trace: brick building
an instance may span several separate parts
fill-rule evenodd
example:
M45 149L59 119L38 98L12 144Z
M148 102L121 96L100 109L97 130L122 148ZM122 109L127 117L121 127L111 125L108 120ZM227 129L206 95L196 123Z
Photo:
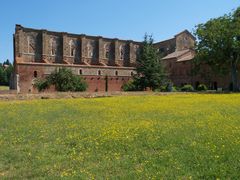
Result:
M22 93L33 92L37 92L33 85L35 78L42 78L48 75L57 68L64 67L70 68L75 74L83 76L88 84L88 91L120 91L123 84L130 80L135 71L135 65L141 46L141 42L129 40L112 39L99 36L90 36L82 34L73 34L62 32L55 32L44 30L40 30L22 27L21 25L16 25L14 37L14 71L13 80L10 87L17 90ZM195 42L194 36L186 30L171 39L153 44L164 56L163 61L171 79L175 85L180 86L184 84L191 84L195 86L201 82L207 82L199 77L195 77L191 76L192 62L194 55L193 49ZM218 86L214 80L213 85Z

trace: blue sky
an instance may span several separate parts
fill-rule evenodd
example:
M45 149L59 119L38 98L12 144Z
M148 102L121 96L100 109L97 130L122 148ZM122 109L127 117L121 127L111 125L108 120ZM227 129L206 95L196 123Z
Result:
M230 12L240 6L240 0L38 0L0 0L0 62L8 59L13 60L13 43L12 38L15 28L15 24L20 24L26 27L68 32L80 34L82 33L90 35L100 35L106 37L129 39L141 41L145 33L153 34L155 41L161 41L172 37L176 34L186 29L192 31L195 25L201 23L205 22L211 18L217 17Z

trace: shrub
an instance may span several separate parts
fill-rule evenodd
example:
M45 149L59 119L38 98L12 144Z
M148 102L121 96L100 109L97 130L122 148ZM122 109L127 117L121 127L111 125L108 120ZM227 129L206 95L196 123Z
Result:
M160 86L161 87L154 90L156 92L167 92L167 85L164 85Z
M54 85L57 91L63 91L61 92L72 91L85 91L87 87L86 81L85 83L80 76L74 75L70 69L64 68L60 68L58 71L56 70L47 77L47 81L48 80L50 84Z
M123 84L122 89L124 91L135 91L137 89L134 83L135 82L131 80L127 82L128 83Z
M46 79L36 79L34 83L34 87L36 87L37 88L39 92L41 92L48 88L50 85L49 81Z
M199 86L198 84L197 90L200 91L207 91L208 89L206 85L204 84L200 84Z
M46 79L37 79L34 84L35 86L40 92L46 89L51 85L54 85L57 91L63 91L61 92L72 91L84 91L87 89L87 85L85 81L79 76L78 75L74 75L70 69L62 68L61 67L58 71L56 70L48 76L47 77Z
M178 90L179 89L175 86L172 87L172 92L177 92Z
M193 92L194 90L193 86L189 84L185 85L181 88L181 91L188 92Z
M74 76L73 79L73 83L74 91L85 91L87 88L87 83L81 78L83 77L78 76Z

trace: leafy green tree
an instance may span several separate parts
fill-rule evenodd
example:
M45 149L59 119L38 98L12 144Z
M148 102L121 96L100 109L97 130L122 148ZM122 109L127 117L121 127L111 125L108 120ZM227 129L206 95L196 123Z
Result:
M238 70L240 63L240 8L232 13L210 20L204 24L200 24L196 26L196 31L195 33L197 37L198 41L196 45L196 55L195 62L198 68L202 66L200 65L207 64L213 71L213 72L217 73L221 75L231 74L231 79L233 86L233 90L235 91L239 90L238 79Z
M49 88L50 84L50 82L46 79L36 79L34 83L34 86L39 90L37 91L41 92Z
M144 90L147 88L151 88L149 89L154 90L161 87L165 82L166 84L166 75L162 64L160 55L156 48L153 45L154 40L153 40L152 36L150 36L146 34L144 38L143 45L141 49L139 58L137 60L137 64L136 69L137 73L134 77L134 85L135 83L137 89L140 90Z
M63 91L61 92L72 91L85 91L87 87L87 85L85 81L79 76L73 74L71 70L66 68L61 68L58 70L56 70L44 79L37 79L35 83L35 87L40 91L42 91L46 89L51 85L54 85L57 91Z
M135 84L133 83L135 82L131 80L131 81L126 82L128 83L122 84L124 85L120 88L124 91L136 91L137 90Z

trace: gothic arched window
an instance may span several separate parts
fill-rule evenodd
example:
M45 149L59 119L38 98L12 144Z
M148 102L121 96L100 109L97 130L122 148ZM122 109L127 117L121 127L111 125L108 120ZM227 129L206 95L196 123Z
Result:
M110 45L109 44L105 44L104 47L104 57L107 59L109 59L110 55Z
M57 43L55 38L51 38L50 41L50 52L52 56L55 56L56 54L57 47Z
M35 52L35 43L36 45L35 40L32 36L28 36L27 39L27 53L32 54Z
M76 51L76 42L72 40L71 39L69 43L70 51L70 55L71 57L75 57Z
M119 55L121 60L124 60L125 50L123 45L120 45L119 50Z
M135 45L134 47L134 51L136 58L137 59L138 59L140 54L140 50L139 45Z
M89 42L88 41L87 48L87 56L88 58L92 58L93 56L93 44Z

